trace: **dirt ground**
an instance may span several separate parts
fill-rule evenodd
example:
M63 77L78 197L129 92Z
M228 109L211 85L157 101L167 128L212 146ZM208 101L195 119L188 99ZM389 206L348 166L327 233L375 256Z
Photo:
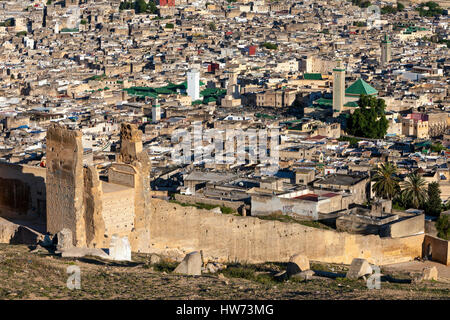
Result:
M315 276L309 281L298 281L294 279L282 282L274 280L272 274L284 269L282 264L271 263L255 266L228 267L222 274L208 274L200 276L184 276L170 273L176 263L170 262L150 265L148 255L133 255L133 262L120 263L104 261L98 258L89 257L76 259L63 258L44 252L31 253L27 246L17 245L0 245L0 299L188 299L265 299L269 300L312 299L450 299L450 288L449 267L438 265L439 273L446 277L436 281L428 281L417 284L411 284L407 273L411 270L419 270L432 262L413 262L403 265L392 265L382 269L382 274L392 276L381 283L381 289L368 289L364 280L349 280L341 276L332 278ZM66 269L71 266L78 266L81 271L81 289L67 289L67 280L69 276ZM315 262L310 265L313 270L341 273L347 271L349 266L327 264Z

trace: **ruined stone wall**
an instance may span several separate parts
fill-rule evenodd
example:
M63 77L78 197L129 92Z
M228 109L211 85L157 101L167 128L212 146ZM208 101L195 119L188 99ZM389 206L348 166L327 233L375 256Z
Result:
M84 167L84 218L86 238L86 245L89 247L97 247L101 248L107 246L106 240L104 236L105 232L105 223L103 215L103 205L102 201L103 195L101 182L99 179L98 172L94 166Z
M135 199L135 190L123 187L111 192L104 192L102 200L103 204L104 233L107 237L107 247L109 247L109 241L112 235L116 234L121 237L125 236L129 236L134 227L135 211L135 207L134 203Z
M108 182L122 185L127 186L133 188L135 187L135 177L136 171L133 166L126 164L113 163L108 170Z
M413 234L424 233L425 229L425 222L424 215L422 214L414 217L410 217L399 220L387 225L382 229L381 233L383 236L387 236L395 238L407 236Z
M64 228L72 229L75 246L86 246L85 224L83 215L84 195L83 162L82 164L83 149L81 139L82 135L80 131L70 130L56 124L52 124L47 131L46 147L47 167L47 231L54 234L60 231Z
M38 218L45 221L46 205L46 187L45 182L46 176L46 172L45 168L14 164L4 163L0 163L0 217L4 217L16 219L34 219Z
M296 216L308 218L313 219L317 219L319 210L319 202L309 201L303 201L296 199L283 198L276 196L263 196L253 195L251 198L251 215L254 216L261 215L261 216L274 214L280 214L292 216Z
M428 235L426 235L423 244L423 257L427 257L434 261L442 263L446 265L450 265L450 241L442 239Z
M122 122L120 135L121 143L120 152L118 156L118 162L132 165L137 172L134 178L135 193L134 206L134 227L129 237L132 250L138 252L148 252L149 248L150 231L149 229L150 217L149 206L151 198L150 191L150 177L151 163L147 153L143 151L142 140L142 132L138 129L136 125Z
M409 237L390 239L373 235L367 236L344 233L308 227L298 224L264 220L253 217L244 217L229 215L217 214L207 210L202 210L190 207L185 207L159 199L152 199L150 224L151 244L150 252L176 252L180 254L196 250L202 250L205 258L223 261L236 261L254 263L270 261L287 261L294 254L298 253L306 255L309 259L333 263L339 263L350 264L353 258L365 258L371 263L379 265L408 261L421 256L424 234Z
M201 203L213 205L225 206L233 209L237 211L243 206L245 205L245 202L241 201L230 201L213 199L197 196L187 195L175 194L175 200L179 201L183 203L188 203L192 204Z

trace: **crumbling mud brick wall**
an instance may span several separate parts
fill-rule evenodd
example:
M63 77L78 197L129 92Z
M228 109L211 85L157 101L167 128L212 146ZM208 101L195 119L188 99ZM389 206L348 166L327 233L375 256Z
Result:
M333 263L339 263L350 264L353 258L365 258L371 263L379 265L408 261L421 256L424 235L392 239L373 235L365 236L307 227L299 224L264 220L258 218L219 214L206 210L197 209L193 207L185 207L159 199L152 199L150 228L152 252L178 252L183 253L196 250L202 250L205 258L221 261L236 261L254 263L259 263L269 261L287 261L294 254L298 253L306 255L309 259Z
M435 261L442 263L446 265L450 265L450 241L442 239L428 235L426 235L423 244L423 256Z
M82 136L82 132L75 130L70 130L57 124L53 124L48 128L46 141L47 177L47 230L51 233L56 233L64 228L68 228L72 230L74 238L74 244L77 246L86 246L86 240L85 225L83 215L83 209L84 201L83 197L84 189L83 168L82 155L83 157Z
M40 219L45 222L46 210L46 186L45 184L46 172L45 168L24 165L4 163L0 163L0 217L16 219Z
M84 167L84 216L86 239L86 245L89 247L93 247L102 248L108 245L104 236L105 232L105 224L103 214L102 199L103 195L101 182L99 178L97 170L92 166Z
M135 199L134 203L135 207L134 214L135 212L134 225L130 237L130 244L133 251L140 252L148 252L149 248L150 232L149 228L150 218L150 214L149 207L151 198L150 193L150 177L151 163L147 153L143 151L142 140L142 131L138 130L137 125L122 122L120 134L120 152L118 156L118 163L122 163L132 165L136 171L134 181Z

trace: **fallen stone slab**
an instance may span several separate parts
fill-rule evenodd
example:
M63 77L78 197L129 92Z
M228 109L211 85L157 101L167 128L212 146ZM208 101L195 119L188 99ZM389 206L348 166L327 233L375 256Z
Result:
M296 254L291 257L287 265L287 269L286 270L289 277L291 276L310 269L310 264L309 260L306 256L298 254Z
M433 280L437 281L438 279L438 271L436 267L434 266L432 267L428 267L424 268L422 272L423 278L423 280Z
M307 271L303 271L292 276L292 279L297 279L305 281L310 280L312 279L315 274L316 273L312 270L305 270Z
M373 271L371 266L370 265L367 261L368 260L358 258L354 258L351 265L349 270L346 275L347 278L350 279L356 280L363 277L367 275L371 275Z
M72 248L61 251L57 251L56 253L61 253L62 258L63 257L72 258L79 258L87 256L94 256L99 257L105 259L110 259L110 257L106 252L101 249L97 248L84 248L72 247Z
M176 273L190 275L201 275L202 267L202 260L200 252L196 251L195 251L186 255L182 262L179 264L173 272Z

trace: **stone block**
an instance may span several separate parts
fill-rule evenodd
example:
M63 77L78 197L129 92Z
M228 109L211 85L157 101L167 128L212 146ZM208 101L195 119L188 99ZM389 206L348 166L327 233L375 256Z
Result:
M200 252L196 251L190 253L186 255L182 262L180 263L174 271L174 273L177 273L189 275L201 275L202 265L202 260Z
M432 267L428 267L424 268L422 272L423 278L423 280L433 280L437 281L438 279L438 271L436 267L434 266Z
M62 251L73 248L73 235L71 230L67 228L64 228L56 234L57 240L57 249L58 251Z
M310 269L310 265L309 260L306 256L298 254L296 254L291 257L288 263L287 268L287 272L288 276L291 276L296 274Z
M161 260L160 256L156 255L157 254L152 254L150 257L150 264L156 264L160 262L161 262Z
M73 258L78 258L86 256L92 256L99 257L104 259L108 259L110 258L102 249L96 248L85 248L74 247L66 249L60 253L62 257Z
M307 271L303 271L292 276L293 279L305 280L311 280L315 273L313 270L305 270Z
M363 277L363 276L372 274L373 270L369 263L365 259L355 258L352 262L349 271L348 271L346 276L347 278L355 280Z
M222 212L220 207L217 207L210 210L213 212L219 214L223 213Z
M109 258L116 261L131 261L131 247L129 241L127 237L123 237L121 238L116 235L114 235L111 237L109 253Z

